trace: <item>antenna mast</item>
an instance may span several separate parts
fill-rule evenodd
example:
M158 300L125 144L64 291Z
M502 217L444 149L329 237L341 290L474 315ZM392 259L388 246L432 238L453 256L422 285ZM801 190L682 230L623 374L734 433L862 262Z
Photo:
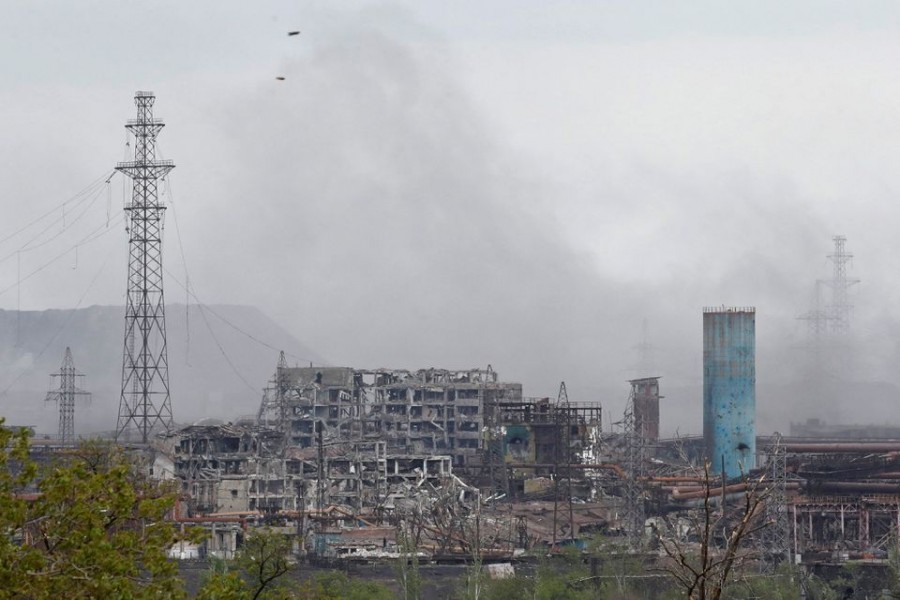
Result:
M129 261L121 394L116 437L139 438L144 444L155 430L171 431L173 420L170 399L162 271L162 235L165 206L158 200L158 181L164 178L174 166L174 162L156 159L156 137L164 125L161 120L153 118L152 108L155 100L153 92L137 91L134 99L137 110L137 119L127 121L126 127L135 137L134 161L117 163L116 170L128 176L133 182L132 198L125 206L127 219L126 231L129 235Z

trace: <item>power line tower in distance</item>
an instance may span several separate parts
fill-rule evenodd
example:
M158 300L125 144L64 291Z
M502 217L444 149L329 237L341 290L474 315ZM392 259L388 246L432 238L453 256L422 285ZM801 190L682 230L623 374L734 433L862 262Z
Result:
M74 427L74 409L77 396L83 396L90 397L90 393L82 389L76 385L77 378L85 376L75 369L71 351L68 346L65 351L63 362L58 373L51 374L51 381L58 379L58 385L57 389L49 391L45 399L46 402L57 402L59 413L58 440L62 445L71 444L75 442Z
M848 278L847 273L848 264L853 260L853 254L846 251L846 237L837 235L832 238L835 246L833 254L827 256L832 263L833 275L830 284L832 291L832 301L828 308L830 319L829 323L833 333L839 336L847 336L850 331L850 315L853 307L849 300L849 288L859 283L860 279Z
M158 184L174 167L173 161L156 159L156 137L165 124L153 116L154 93L139 90L134 97L138 117L127 122L126 127L135 138L134 161L118 163L116 169L132 179L132 197L126 204L126 231L129 236L129 259L121 394L116 435L116 439L138 439L145 444L153 432L161 430L170 431L173 423L169 386L162 259L162 236L165 207L159 200Z

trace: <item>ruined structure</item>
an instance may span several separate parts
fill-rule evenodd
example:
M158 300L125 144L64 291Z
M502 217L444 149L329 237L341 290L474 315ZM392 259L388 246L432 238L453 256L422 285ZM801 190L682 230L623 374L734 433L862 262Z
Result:
M576 522L571 500L573 493L589 496L584 469L573 469L599 440L600 406L522 397L522 384L501 382L493 369L362 370L343 367L288 367L283 354L261 402L257 418L230 424L197 424L167 437L190 516L252 515L294 519L296 528L317 539L333 539L346 519L424 527L415 537L430 537L437 551L469 551L462 527L480 500L493 497L553 497L555 509L549 536L573 532ZM318 541L313 547L316 553L327 552ZM540 481L554 481L549 487Z
M483 430L495 405L522 402L522 384L500 382L492 368L454 371L439 369L424 369L416 371L383 369L363 370L341 367L289 367L279 362L272 384L267 390L260 412L260 424L272 425L284 433L286 446L309 449L316 445L320 433L325 445L336 441L380 441L388 453L417 454L445 454L452 457L454 466L463 467L469 466L482 447Z

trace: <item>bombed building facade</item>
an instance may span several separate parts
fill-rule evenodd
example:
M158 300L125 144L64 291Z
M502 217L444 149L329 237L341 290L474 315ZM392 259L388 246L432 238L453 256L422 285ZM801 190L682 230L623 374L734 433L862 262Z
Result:
M599 405L579 406L564 398L523 398L521 384L502 381L493 369L364 370L340 367L287 367L283 354L254 418L227 424L199 424L181 429L167 437L187 512L196 519L201 515L304 519L311 536L317 525L334 524L337 528L346 519L363 519L373 523L397 523L405 513L421 510L410 504L417 496L428 505L439 495L461 506L490 497L516 498L548 487L564 466L582 462L600 442L601 410ZM445 544L447 540L437 536L434 543ZM591 493L582 486L581 495Z

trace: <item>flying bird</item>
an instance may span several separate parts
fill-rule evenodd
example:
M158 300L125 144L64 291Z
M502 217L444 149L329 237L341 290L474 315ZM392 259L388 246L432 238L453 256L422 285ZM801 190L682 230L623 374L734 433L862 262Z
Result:
M277 75L276 80L280 81L284 81L285 79L286 78L282 76L278 76Z
M290 36L295 36L300 34L301 33L298 29L297 31L289 31L287 35Z

